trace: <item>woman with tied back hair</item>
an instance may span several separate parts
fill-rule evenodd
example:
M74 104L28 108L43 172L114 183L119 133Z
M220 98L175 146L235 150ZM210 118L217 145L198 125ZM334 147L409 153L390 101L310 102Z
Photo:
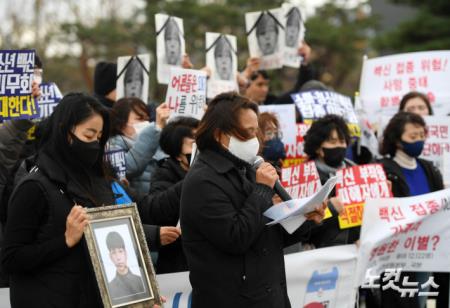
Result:
M140 196L146 195L150 188L150 181L151 175L156 167L156 162L163 157L160 152L157 152L161 129L165 126L170 113L170 110L165 102L156 109L156 121L151 123L149 121L150 116L147 107L143 101L137 98L123 98L116 102L111 110L112 126L112 131L109 145L112 150L121 149L125 151L126 177L130 184L130 188Z
M443 189L443 182L441 174L437 168L429 161L419 158L423 150L425 140L427 135L426 124L421 116L413 113L403 112L399 112L390 121L384 131L381 144L380 153L384 157L380 162L383 166L388 179L392 184L392 190L394 197L404 197L415 196L436 191ZM427 297L410 297L401 298L399 292L389 289L382 292L382 307L424 307L425 302L419 303L423 299L425 301ZM440 303L437 307L448 307L448 278L448 274L434 274L435 280L440 286L438 290L439 292L447 295L438 299ZM409 276L409 281L417 281L421 284L425 283L430 275L430 273L420 272L404 272L402 276ZM439 229L435 231L439 234Z
M92 270L86 245L82 240L84 229L88 223L87 208L116 204L118 196L113 193L112 182L106 173L103 158L105 146L109 136L109 113L94 97L77 93L72 93L65 96L54 110L43 132L43 144L38 153L37 166L16 187L10 200L1 260L3 268L10 273L10 298L12 307L103 307L96 280Z
M269 221L263 214L272 204L273 188L278 178L275 168L264 161L255 171L252 165L255 161L259 149L258 132L258 108L256 104L235 93L224 93L215 97L210 103L196 133L196 141L200 154L184 179L181 197L181 228L183 232L183 246L190 272L190 280L192 287L192 307L247 307L290 307L287 291L284 263L283 248L306 238L314 223L310 221L306 222L292 234L288 234L280 225L266 226ZM319 221L323 218L323 205L317 205L317 212L310 213L307 219Z
M419 92L413 91L403 96L400 102L399 111L415 113L421 116L426 116L433 115L433 111L430 102L428 98L425 94Z

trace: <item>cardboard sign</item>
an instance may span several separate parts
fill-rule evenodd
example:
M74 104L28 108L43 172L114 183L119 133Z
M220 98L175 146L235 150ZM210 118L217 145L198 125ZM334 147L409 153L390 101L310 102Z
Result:
M322 187L320 180L319 174L316 168L314 161L310 161L302 164L285 168L282 168L281 177L281 183L282 185L293 199L297 199L304 198L310 196L318 191Z
M172 117L181 116L187 116L199 119L203 116L206 102L206 75L205 71L176 68L172 68L170 82L167 90L166 101L169 105L169 107L172 111Z
M117 88L117 99L124 98L135 97L140 99L147 104L148 98L150 66L150 54L142 54L140 55L119 57L117 61L118 68L117 71L118 72L116 88Z
M314 121L326 115L331 114L342 116L347 121L351 136L360 137L360 130L358 120L350 98L346 96L334 92L326 91L308 91L306 92L301 92L296 94L292 94L291 96L303 117L305 123L310 124Z
M34 119L40 116L39 106L36 99L32 96L32 86L35 61L35 50L0 50L0 120L17 119Z
M425 52L418 52L399 54L364 60L360 83L360 93L361 101L369 116L371 116L371 122L375 123L379 121L379 117L384 115L391 116L398 111L401 98L410 91L418 91L427 95L431 102L435 114L446 115L450 112L450 88L447 81L450 80L450 51L427 51Z
M168 84L170 79L170 73L171 67L181 67L182 59L185 53L185 44L183 20L180 18L163 14L156 14L155 17L157 44L157 78L159 83L164 84Z
M359 256L357 276L360 285L368 283L387 269L401 269L405 271L436 272L450 272L450 230L448 226L450 219L450 189L436 192L413 197L380 199L369 199L365 205L363 222L361 230Z
M362 222L364 203L368 198L387 198L392 197L392 192L390 191L386 176L381 164L367 164L338 170L337 172L336 195L344 205L344 212L338 216L340 228L344 229L352 227L360 226Z
M283 162L283 167L286 168L292 166L298 165L304 162L308 159L304 151L304 140L303 136L306 135L307 130L309 129L310 125L302 123L296 125L296 139L295 143L291 144L285 144L286 159Z
M59 89L55 83L51 82L52 83L41 83L40 85L41 95L38 100L39 107L40 111L40 119L45 118L51 115L54 109L62 98L62 94Z
M283 66L284 49L284 38L285 40L283 21L283 8L278 8L273 10L245 13L246 28L250 57L259 57L261 61L260 68L266 70L280 68Z
M238 70L237 51L237 43L236 36L226 35L218 33L214 33L206 32L206 66L212 71L207 85L207 98L213 98L217 95L225 92L238 91L237 74Z

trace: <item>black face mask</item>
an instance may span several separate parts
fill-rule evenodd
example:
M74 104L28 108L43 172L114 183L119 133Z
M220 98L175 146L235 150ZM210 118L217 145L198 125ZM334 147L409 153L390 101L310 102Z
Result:
M345 157L347 149L344 147L335 147L333 148L322 148L324 155L324 160L327 165L331 167L337 167L341 165Z
M71 134L72 138L71 150L76 158L78 160L87 167L91 167L94 165L98 158L100 150L100 146L99 141L87 142L82 141L77 137L73 134Z

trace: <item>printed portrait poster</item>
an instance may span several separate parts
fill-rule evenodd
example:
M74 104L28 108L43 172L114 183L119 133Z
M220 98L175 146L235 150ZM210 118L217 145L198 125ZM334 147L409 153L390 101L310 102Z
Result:
M119 57L117 61L118 69L117 86L116 84L117 94L117 99L128 97L137 97L147 104L148 98L149 81L150 59L150 54L142 54L140 55Z
M40 119L48 117L52 114L54 109L62 98L63 96L61 92L57 86L53 81L49 83L42 83L39 85L41 92L41 94L38 100L39 107L40 111Z
M40 114L39 110L39 106L36 99L32 96L32 86L35 61L35 50L0 50L0 120L25 119L31 119L38 118Z
M265 70L281 68L283 66L284 48L284 38L285 40L283 21L283 8L278 8L273 10L245 13L246 28L250 57L259 57L261 60L260 68Z
M301 10L299 6L293 5L289 3L285 3L282 5L283 11L283 23L285 31L285 41L284 54L283 65L288 67L299 68L302 60L302 57L298 54L298 50L302 43L304 39L305 32L304 19L304 15Z
M157 49L157 79L160 84L168 84L170 76L170 67L181 67L182 59L185 52L185 48L184 31L183 20L180 18L163 14L155 14Z
M207 97L212 98L221 93L233 91L238 91L237 76L238 69L237 56L237 41L235 36L216 33L206 32L206 65L212 72L207 84Z

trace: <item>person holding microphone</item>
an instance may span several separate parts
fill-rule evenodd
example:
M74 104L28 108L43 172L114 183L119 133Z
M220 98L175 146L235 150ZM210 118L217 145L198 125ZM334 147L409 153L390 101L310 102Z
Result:
M258 105L235 93L223 93L211 101L196 133L196 143L200 153L185 179L182 190L180 215L183 245L190 273L190 281L193 288L192 295L192 307L290 307L287 291L283 252L283 248L308 237L310 231L323 217L323 206L318 206L317 211L308 215L308 220L297 231L290 235L278 225L267 227L269 220L262 214L273 205L274 190L278 177L276 170L270 163L263 162L257 168L253 167L259 148Z

